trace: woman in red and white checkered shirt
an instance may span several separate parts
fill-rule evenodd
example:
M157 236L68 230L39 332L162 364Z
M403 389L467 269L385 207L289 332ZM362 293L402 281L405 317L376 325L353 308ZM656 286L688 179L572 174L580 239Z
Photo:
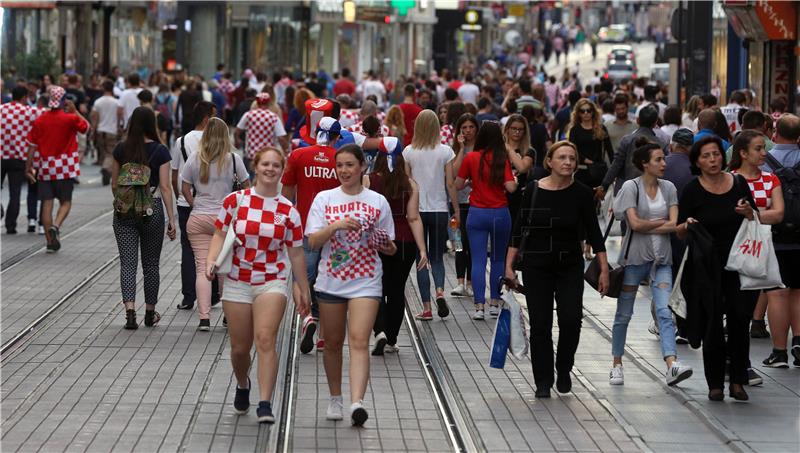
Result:
M216 229L208 252L205 274L210 281L214 276L215 266L229 227L233 227L240 245L234 245L231 271L226 275L222 296L224 312L228 322L228 331L231 341L231 360L237 384L234 408L238 414L245 414L249 407L250 380L248 376L250 365L250 352L255 339L258 358L259 403L257 414L259 422L274 423L271 400L277 374L276 338L286 306L289 290L288 280L290 267L301 272L294 272L293 300L300 315L304 317L309 312L309 289L302 243L303 237L300 216L290 201L280 194L277 186L286 167L285 154L274 148L267 148L255 154L253 164L257 184L252 188L232 193L226 197L216 222Z

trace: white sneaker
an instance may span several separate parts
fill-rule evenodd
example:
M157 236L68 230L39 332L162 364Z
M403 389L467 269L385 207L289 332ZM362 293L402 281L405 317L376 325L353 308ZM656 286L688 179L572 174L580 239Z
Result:
M648 326L648 332L657 337L660 337L660 333L658 327L655 322L655 321L651 319Z
M451 295L456 296L463 297L461 296L466 296L466 293L465 288L463 284L459 284L451 290Z
M690 377L694 373L691 367L687 365L684 365L677 361L675 361L666 373L666 382L668 386L673 386L686 379Z
M465 296L468 297L473 297L474 294L471 286L467 285L466 287L465 285Z
M497 305L489 305L489 314L492 318L496 318L499 314L499 306Z
M343 400L341 395L338 396L331 396L327 410L326 419L331 420L343 420Z
M473 320L483 320L485 319L485 315L484 310L478 310L476 309L472 317Z
M624 385L623 365L615 365L610 372L610 376L609 381L610 385Z
M371 355L376 356L383 356L387 342L387 338L384 332L382 332L375 337L375 343L372 350Z
M391 345L387 344L384 348L384 352L387 353L399 353L399 347L396 345Z
M351 420L352 426L362 426L368 418L368 413L363 405L363 401L359 401L352 404L350 408L351 416Z
M45 235L44 225L39 225L37 230L37 234L40 235Z

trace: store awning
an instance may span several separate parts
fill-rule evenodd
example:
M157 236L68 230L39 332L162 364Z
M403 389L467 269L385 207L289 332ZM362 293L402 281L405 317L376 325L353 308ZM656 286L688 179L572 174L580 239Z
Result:
M797 40L797 21L798 9L797 2L769 0L746 1L742 0L726 0L723 5L732 26L739 37L757 41L786 40Z

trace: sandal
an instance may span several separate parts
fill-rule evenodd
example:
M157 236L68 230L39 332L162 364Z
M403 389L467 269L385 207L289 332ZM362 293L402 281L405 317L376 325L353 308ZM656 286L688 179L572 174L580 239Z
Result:
M154 310L145 310L145 318L144 322L145 326L150 327L157 325L161 318L160 314Z
M126 323L124 328L128 330L134 330L138 329L138 324L136 318L136 313L135 309L126 309Z

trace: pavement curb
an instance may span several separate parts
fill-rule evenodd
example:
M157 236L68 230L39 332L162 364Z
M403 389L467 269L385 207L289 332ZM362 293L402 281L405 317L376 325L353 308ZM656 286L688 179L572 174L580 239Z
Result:
M625 350L626 358L652 379L659 382L667 392L701 419L708 428L733 450L740 453L754 452L742 439L729 429L716 417L708 411L694 398L678 387L670 387L664 382L663 375L651 365L637 352L626 345ZM609 341L613 338L604 323L598 319L594 313L584 306L584 317L600 335Z

